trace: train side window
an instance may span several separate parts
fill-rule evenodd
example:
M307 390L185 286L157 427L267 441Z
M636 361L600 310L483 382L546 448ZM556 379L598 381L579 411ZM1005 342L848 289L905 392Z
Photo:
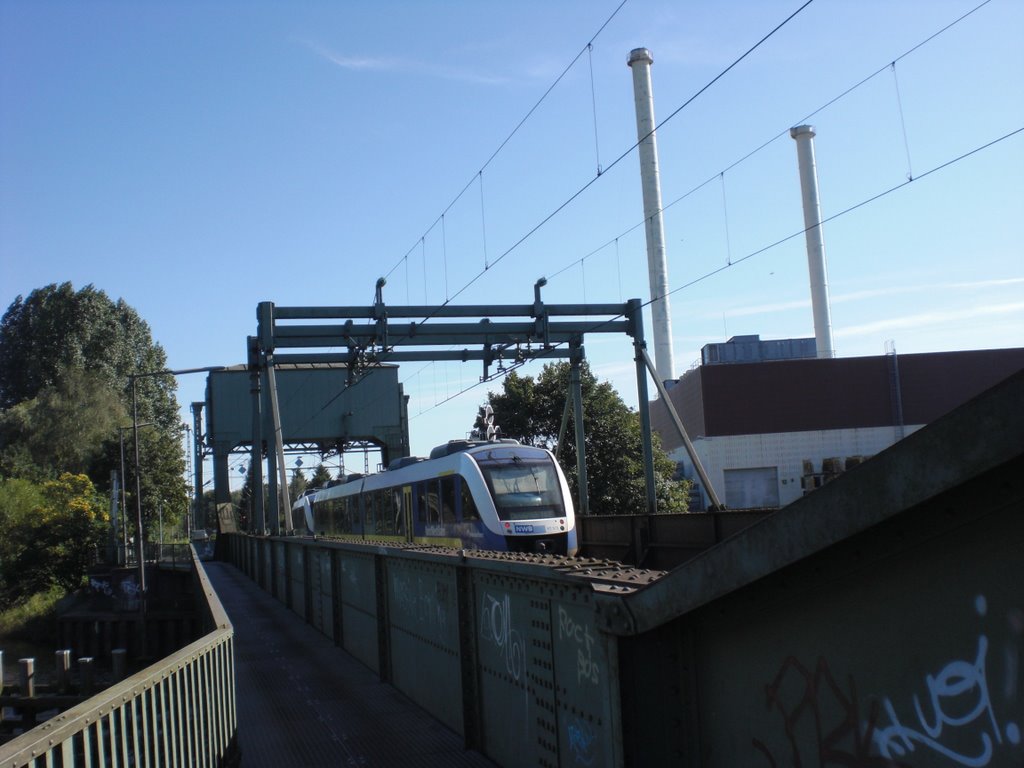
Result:
M440 502L441 522L446 523L451 523L455 521L456 498L455 475L449 475L440 479Z
M364 536L376 533L375 524L375 512L373 502L373 495L371 491L370 493L361 494L361 500L363 508L363 532Z
M385 489L376 492L377 498L377 506L379 517L379 532L384 534L391 535L396 534L395 495L392 489Z
M330 530L330 522L329 518L325 519L324 510L328 509L330 502L322 502L319 504L316 503L312 504L314 521L314 533L322 533L326 530Z
M424 481L415 484L414 489L414 494L416 502L417 514L417 519L420 524L428 522L427 486Z
M360 534L364 532L362 505L362 498L360 494L356 494L349 498L349 508L351 524L353 533Z
M315 527L319 527L321 531L336 532L336 526L334 509L337 502L333 499L318 503L313 503L314 511Z
M376 491L370 495L373 500L374 508L374 525L373 529L376 534L386 534L387 522L387 512L384 510L383 499L381 499L381 492Z
M341 532L346 533L352 533L354 520L352 497L348 496L340 500L340 507L339 511L341 518L339 527Z
M460 477L459 481L461 501L461 512L463 521L479 520L480 516L468 484L465 479Z
M331 530L335 532L348 533L350 530L345 514L345 499L340 498L330 500L330 512L329 517Z
M434 524L440 522L439 507L438 482L434 479L423 482L417 485L418 505L419 509L418 514L419 520L427 524Z
M403 536L406 535L406 517L404 511L403 498L403 488L400 486L391 489L390 491L392 502L392 515L394 522L394 528L396 533Z

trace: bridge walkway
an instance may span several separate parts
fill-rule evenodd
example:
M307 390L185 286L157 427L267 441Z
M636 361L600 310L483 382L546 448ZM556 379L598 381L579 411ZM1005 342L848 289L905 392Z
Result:
M210 561L205 565L210 580L235 629L235 652L238 730L243 766L401 766L490 767L494 764L478 752L464 750L462 738L424 712L394 688L379 681L377 675L301 620L231 564Z

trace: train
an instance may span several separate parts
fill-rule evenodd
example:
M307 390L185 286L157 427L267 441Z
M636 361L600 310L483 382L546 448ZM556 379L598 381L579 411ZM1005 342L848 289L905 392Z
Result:
M384 471L368 475L350 475L342 482L312 491L296 500L292 509L293 527L308 534L347 540L394 541L468 549L577 555L578 546L573 505L565 475L550 451L505 439L485 441L455 440L431 450L429 458L405 457L392 461Z

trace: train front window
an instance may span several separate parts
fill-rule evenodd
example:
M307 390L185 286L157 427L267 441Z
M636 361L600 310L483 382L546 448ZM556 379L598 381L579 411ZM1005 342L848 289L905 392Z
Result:
M519 456L514 455L506 459L497 460L493 459L478 461L493 497L499 518L503 520L520 520L556 517L564 515L561 493L557 476L553 466L547 461L526 460Z

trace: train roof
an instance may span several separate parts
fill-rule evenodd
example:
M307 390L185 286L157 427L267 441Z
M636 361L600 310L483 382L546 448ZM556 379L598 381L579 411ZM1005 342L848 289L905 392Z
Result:
M520 446L519 441L512 439L501 439L497 440L452 440L445 444L433 448L430 453L430 459L434 459L443 457L481 447L506 445L515 446Z

